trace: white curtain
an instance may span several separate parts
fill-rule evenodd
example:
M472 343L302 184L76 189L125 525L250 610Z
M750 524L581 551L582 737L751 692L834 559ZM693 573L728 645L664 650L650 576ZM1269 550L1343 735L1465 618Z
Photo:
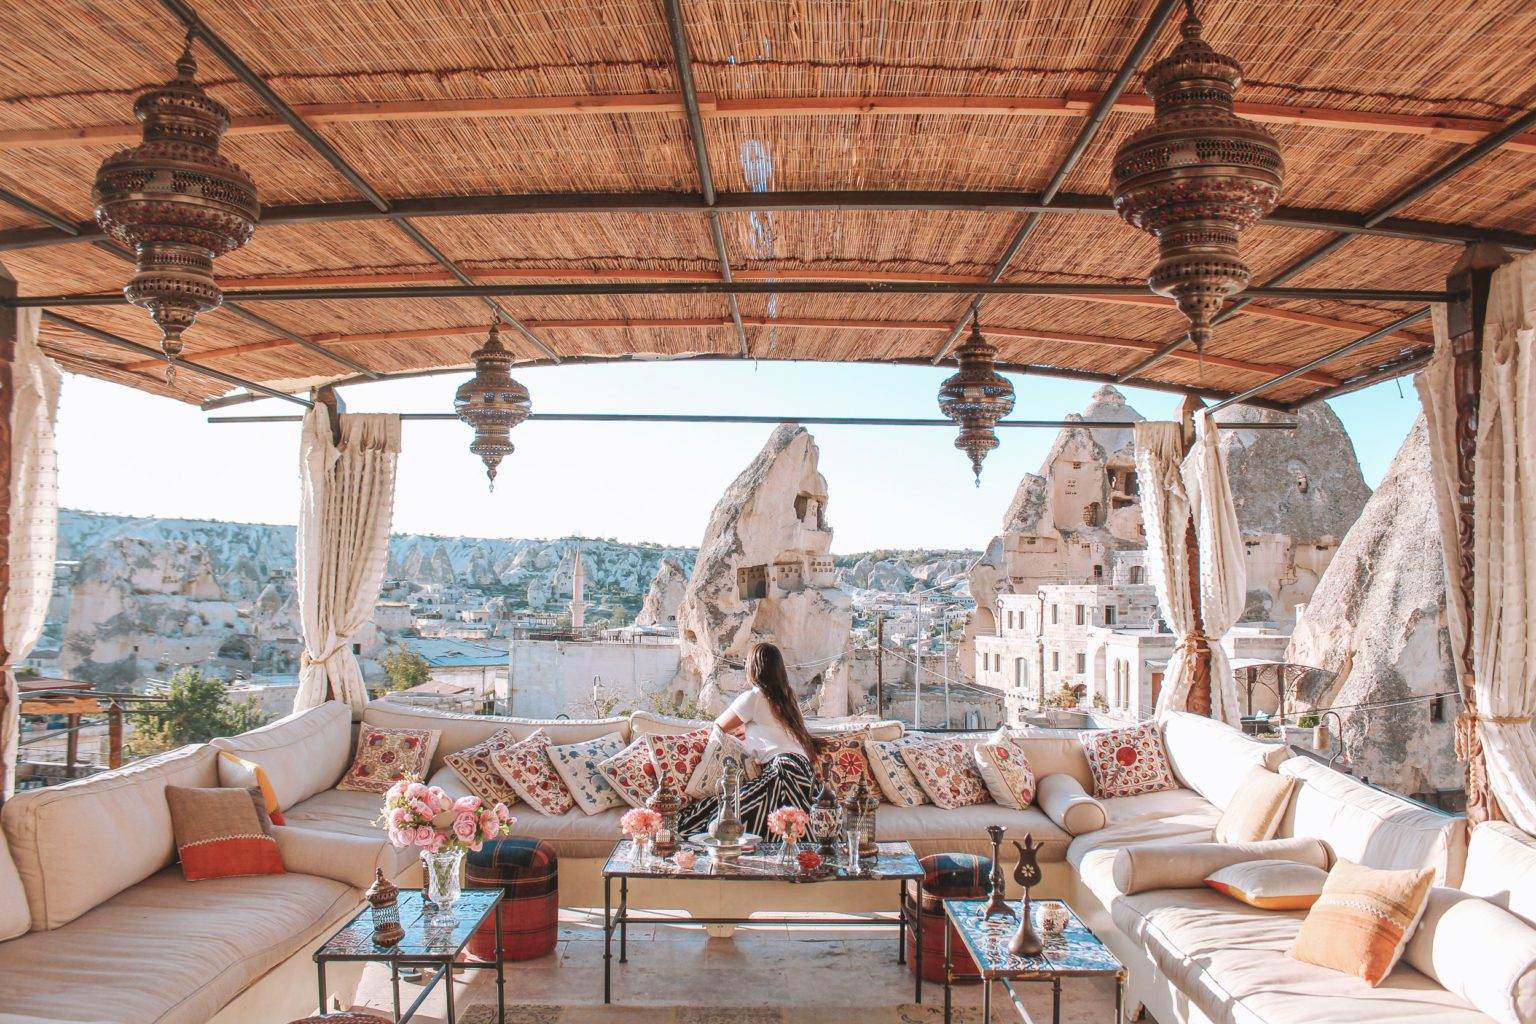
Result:
M25 659L40 636L52 590L57 536L57 473L54 431L61 377L57 364L37 347L39 309L16 310L18 336L13 370L12 453L10 488L9 583L3 610L4 644L11 660L0 673L5 698L0 704L0 795L8 796L13 790L19 738L19 696L11 666Z
M1244 546L1215 425L1208 412L1196 415L1196 442L1183 461L1180 424L1167 422L1138 423L1135 428L1136 459L1147 548L1148 571L1164 618L1177 640L1157 704L1157 715L1186 708L1199 636L1192 634L1195 620L1185 540L1187 521L1193 514L1200 562L1199 595L1204 637L1210 652L1212 717L1236 725L1240 716L1236 685L1220 639L1243 612L1246 600Z
M300 447L301 503L296 542L296 575L304 649L294 710L311 708L331 699L344 699L359 713L368 699L360 666L351 648L351 639L372 617L386 563L400 438L400 419L395 414L341 415L339 445L333 442L327 410L317 403L305 417Z
M1478 430L1474 480L1474 570L1471 621L1473 687L1477 714L1458 717L1458 747L1465 756L1468 730L1475 730L1485 756L1489 787L1507 817L1526 832L1536 832L1536 733L1531 724L1536 705L1536 632L1528 623L1536 605L1536 433L1536 256L1526 256L1493 272L1482 349ZM1417 380L1428 423L1447 577L1447 616L1453 650L1459 651L1469 625L1462 597L1454 496L1456 474L1453 364L1444 306L1434 309L1435 355Z

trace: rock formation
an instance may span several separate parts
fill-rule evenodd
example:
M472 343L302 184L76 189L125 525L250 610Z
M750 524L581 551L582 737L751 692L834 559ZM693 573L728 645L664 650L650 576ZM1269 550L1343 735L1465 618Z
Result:
M644 626L675 626L679 613L689 578L681 565L676 559L669 557L662 560L649 586L640 610L634 624Z
M1302 680L1295 698L1301 709L1390 701L1456 689L1445 617L1445 579L1434 503L1425 420L1419 417L1380 485L1345 538L1313 593L1287 651L1286 661L1319 669ZM1453 751L1454 697L1439 707L1430 701L1342 711L1345 741L1357 775L1409 795L1460 789L1464 781Z
M764 448L728 488L713 511L678 613L681 663L673 694L698 698L700 707L713 714L746 686L745 659L754 641L772 641L782 648L793 685L802 698L815 697L829 669L846 648L852 620L849 597L836 585L830 549L832 531L826 519L827 485L818 471L818 448L806 429L788 423L775 429Z

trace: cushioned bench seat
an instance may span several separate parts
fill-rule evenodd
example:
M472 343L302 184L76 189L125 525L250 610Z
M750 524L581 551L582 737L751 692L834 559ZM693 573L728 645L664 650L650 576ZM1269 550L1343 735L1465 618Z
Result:
M289 808L285 813L286 824L293 827L378 839L384 834L374 822L380 815L383 797L376 793L330 789L323 791ZM390 846L389 850L393 855L396 875L419 860L420 852L417 848L397 848Z
M1086 886L1105 904L1118 895L1111 874L1115 853L1123 847L1142 843L1211 842L1220 810L1198 794L1186 788L1164 792L1102 800L1109 821L1105 828L1074 838L1066 851L1066 858Z
M1035 806L1024 809L1010 809L991 802L953 809L942 809L930 804L909 808L883 804L878 809L876 820L877 839L908 840L919 857L946 852L991 856L991 846L985 830L988 825L1002 825L1008 829L1007 838L1022 841L1026 833L1045 844L1038 857L1043 864L1064 861L1071 837ZM1007 862L1012 863L1011 844L1005 844Z
M1206 889L1156 891L1115 898L1110 912L1117 927L1145 948L1158 969L1216 1024L1489 1024L1491 1019L1413 968L1402 963L1375 989L1359 978L1287 957L1305 913L1258 910Z
M50 931L36 931L0 944L0 978L4 978L0 1023L33 1019L66 1022L131 1021L135 1024L202 1024L265 973L337 926L358 907L357 889L343 883L311 875L289 874L186 882L176 866L161 871L109 899L63 927Z

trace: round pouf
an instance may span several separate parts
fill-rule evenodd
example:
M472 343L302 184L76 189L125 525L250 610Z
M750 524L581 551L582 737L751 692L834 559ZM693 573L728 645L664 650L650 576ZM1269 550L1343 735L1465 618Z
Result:
M952 898L978 898L988 895L992 862L987 856L955 853L940 853L921 858L920 863L924 870L924 882L921 912L923 916L923 975L925 981L942 984L944 978L944 928L947 924L941 900ZM951 936L956 981L973 981L980 976L957 933ZM909 916L916 912L908 895L905 899ZM916 958L908 956L909 970L916 971ZM916 943L914 931L910 923L908 929L909 942Z
M498 911L501 923L504 960L527 960L549 954L557 945L559 905L557 877L557 856L552 846L540 840L531 838L504 838L486 842L481 850L467 854L465 873L466 885L478 887L501 887L505 894ZM468 943L468 953L482 960L494 959L495 954L495 922L488 917Z

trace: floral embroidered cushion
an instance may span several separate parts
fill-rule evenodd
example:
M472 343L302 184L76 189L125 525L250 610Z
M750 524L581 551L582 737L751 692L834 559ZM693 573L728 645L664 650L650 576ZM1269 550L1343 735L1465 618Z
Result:
M492 764L491 754L517 743L510 730L502 729L479 743L446 756L445 763L456 772L473 794L492 805L498 802L511 806L518 802L518 796Z
M1029 807L1035 799L1036 785L1034 774L1022 747L1004 730L1000 730L987 741L976 745L973 752L974 764L994 802L1009 808L1022 809Z
M441 734L439 730L381 728L364 723L360 728L354 759L336 789L384 793L395 783L409 777L424 778Z
M684 733L668 735L648 734L644 739L656 764L666 773L669 786L681 797L687 801L686 790L690 781L701 765L713 732L719 731L711 724Z
M600 773L625 802L634 808L644 808L647 799L655 787L655 770L649 747L643 736L636 739L617 753L599 762L598 769Z
M989 795L985 784L975 768L970 744L957 740L918 743L901 749L900 756L923 790L937 806L948 809L984 803Z
M747 753L741 741L720 729L713 728L699 764L687 783L683 794L685 799L691 801L707 799L714 795L722 775L724 762L727 757L732 758L742 767L744 780L754 777L760 772L761 765Z
M547 753L550 740L545 730L541 728L523 740L489 754L492 764L509 786L525 801L542 814L553 817L564 815L575 805L575 800L554 768Z
M1154 721L1139 725L1110 730L1086 732L1081 738L1095 787L1095 795L1100 798L1140 795L1176 789L1178 785L1166 754L1158 725Z
M825 736L819 737L820 747L816 758L815 769L818 776L829 784L840 800L857 789L860 781L878 794L881 788L871 770L864 748L868 735L867 730L848 735L832 737Z
M615 732L595 739L569 744L548 747L547 752L550 762L561 778L576 804L588 816L607 809L624 806L624 799L601 773L600 766L603 761L624 749L622 734Z
M868 766L884 798L896 806L911 807L930 802L914 775L902 760L901 750L927 742L922 736L906 735L898 739L885 741L867 740L864 746Z

